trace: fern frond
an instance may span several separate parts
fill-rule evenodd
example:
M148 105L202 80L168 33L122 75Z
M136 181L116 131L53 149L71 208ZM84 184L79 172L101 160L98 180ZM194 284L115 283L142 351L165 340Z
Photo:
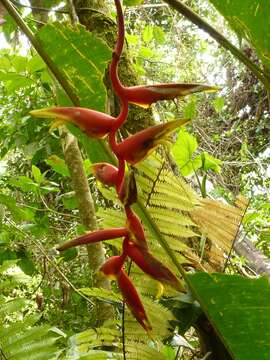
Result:
M40 319L41 315L39 314L33 314L26 316L22 322L18 322L9 324L9 326L3 327L0 330L0 342L4 343L5 342L8 344L5 339L14 339L17 334L22 332L27 328L28 328L32 326Z
M154 348L138 342L133 341L133 342L128 341L126 344L126 356L127 360L156 360L166 360L166 357L160 352Z
M155 340L161 340L169 336L171 332L170 325L170 321L175 319L173 315L170 310L161 305L156 299L155 301L148 297L142 296L142 300L148 317L153 328L152 335ZM125 324L125 332L127 339L136 341L144 339L147 344L149 339L142 327L138 323L127 309Z
M123 359L123 355L119 353L115 353L107 351L97 350L93 350L88 352L86 352L88 353L77 358L73 357L67 358L67 360L121 360Z
M0 346L7 359L16 360L41 360L54 359L57 350L59 350L55 344L59 337L50 332L51 328L49 325L33 326L40 318L40 315L33 314L27 316L21 321L13 322L5 326L0 329ZM2 318L8 317L15 312L21 311L28 303L25 299L16 299L2 304L0 310L2 314ZM20 316L20 312L18 315L15 316Z
M92 297L97 298L103 301L111 303L122 303L122 298L119 294L115 293L111 290L107 290L102 288L81 288L80 291L81 292L86 295Z
M248 205L248 201L244 197L238 198L236 200L237 206L234 206L222 203L215 200L207 199L202 199L199 206L198 206L192 211L191 216L194 222L198 225L200 232L206 236L211 242L208 252L209 259L211 259L211 263L215 269L219 269L223 265L224 259L223 253L229 253L237 233L244 214Z

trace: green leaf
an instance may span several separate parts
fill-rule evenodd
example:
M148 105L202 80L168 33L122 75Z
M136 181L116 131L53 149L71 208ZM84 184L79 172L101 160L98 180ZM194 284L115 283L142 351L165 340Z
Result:
M140 48L139 55L140 56L146 58L151 58L155 57L155 54L150 48L143 46Z
M31 276L36 273L36 269L35 264L31 259L32 258L27 257L23 257L18 261L18 265L22 270L25 274Z
M0 72L0 81L2 81L6 83L6 88L9 94L11 94L15 91L21 89L19 88L24 88L34 84L34 81L28 77L15 73L6 73Z
M269 279L263 277L258 279L252 279L246 278L236 275L231 276L222 274L216 274L198 273L194 275L189 275L189 279L196 295L196 297L211 323L231 354L234 360L268 360L270 357L270 289Z
M218 159L206 152L204 152L200 154L202 166L203 171L212 170L215 172L218 173L220 172L220 166L222 163L222 161Z
M34 165L32 165L32 174L34 178L34 179L37 183L41 183L43 181L43 177L39 168Z
M27 65L27 68L30 73L36 72L37 71L42 70L46 68L46 64L44 62L40 57L41 56L35 55L29 61Z
M76 248L70 248L63 252L63 254L61 254L62 259L66 262L68 262L76 258L78 254L78 249Z
M60 158L56 155L52 155L49 159L45 160L46 164L47 164L52 167L53 170L57 173L65 177L69 177L70 175L69 169L67 167L64 160Z
M104 73L111 58L111 51L103 41L88 31L84 26L80 25L73 27L67 24L54 23L45 25L37 34L42 43L46 51L61 71L79 98L81 106L92 108L99 111L105 111L106 91L103 81Z
M149 43L153 38L153 27L148 25L147 24L144 29L142 34L144 42L147 43Z
M153 36L156 42L161 45L164 44L165 40L165 34L163 30L160 26L154 26L153 29Z
M196 138L192 135L188 133L185 129L181 129L178 134L177 140L172 148L172 153L178 165L182 175L186 176L192 173L193 171L198 169L201 165L201 159L197 157L193 161L192 157L198 146Z
M191 119L195 117L197 109L197 104L196 100L191 98L185 107L184 106L183 113L184 117L187 118Z
M24 192L32 192L36 193L38 189L39 185L36 183L30 178L26 176L20 176L16 179L13 179L9 180L9 183L14 186L19 188Z
M124 0L123 3L125 6L133 6L141 4L143 1L144 0Z
M108 290L100 288L96 288L92 287L93 288L80 288L80 292L87 296L92 297L98 298L104 301L117 303L121 303L122 301L122 296L119 294L115 293L111 290Z
M33 220L34 216L34 212L29 209L24 209L18 206L15 199L9 196L4 194L0 194L0 203L6 206L16 221L17 220Z
M244 38L250 42L255 48L259 57L270 72L270 53L269 30L270 21L269 0L225 0L209 0L225 18L236 33L242 38Z
M28 61L27 57L19 56L13 56L12 60L12 64L17 72L19 73L26 70L27 65Z
M10 71L11 64L9 59L0 53L1 57L0 55L0 70L4 70L4 72Z
M133 34L128 34L127 32L126 37L126 38L129 44L136 45L138 44L138 40L139 40L138 36Z
M224 106L225 101L223 97L218 97L214 99L213 103L215 110L217 113L221 112Z
M72 210L78 208L78 203L74 192L68 192L70 193L66 193L60 196L61 199L65 208L69 210Z

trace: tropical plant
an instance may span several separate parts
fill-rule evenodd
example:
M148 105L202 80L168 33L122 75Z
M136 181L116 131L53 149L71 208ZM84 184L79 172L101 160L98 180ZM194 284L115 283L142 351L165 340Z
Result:
M116 312L115 319L101 319L102 325L71 336L64 348L59 345L58 357L71 359L126 358L130 359L177 358L179 351L169 346L174 330L183 335L192 324L198 331L202 340L202 353L218 358L253 359L258 353L263 360L269 355L261 340L267 344L268 330L265 320L269 285L263 278L257 280L212 273L226 268L229 256L248 202L241 197L229 205L208 198L206 182L212 171L219 172L219 161L204 151L198 154L196 140L182 129L172 151L183 175L194 173L203 198L199 197L186 181L173 173L168 153L161 149L158 156L149 153L161 143L167 144L171 131L184 124L187 120L177 120L145 129L123 139L125 121L130 103L147 106L156 101L185 95L198 90L216 90L216 88L197 84L168 84L125 87L118 79L117 69L124 41L124 24L119 0L115 0L118 12L119 34L110 69L113 88L120 100L121 108L118 117L105 114L105 89L101 79L111 55L110 49L98 38L91 35L79 24L72 27L62 23L47 24L40 29L36 38L7 1L1 1L26 34L61 85L62 89L51 79L41 60L35 60L30 67L27 60L14 59L16 71L27 69L33 74L33 79L21 74L16 90L12 76L8 75L8 63L1 75L5 90L22 92L28 97L34 82L40 81L41 87L37 92L34 103L27 101L19 111L27 116L21 124L20 116L16 117L21 129L31 120L31 130L37 126L36 135L45 144L47 140L52 146L48 154L35 154L36 163L26 177L15 179L11 176L1 197L1 203L9 219L1 229L4 247L3 256L15 256L29 271L31 254L15 247L10 255L10 239L4 236L13 228L20 241L25 240L25 228L31 229L27 245L39 236L43 237L42 247L38 247L63 280L63 271L72 274L74 266L68 259L75 259L78 253L73 247L78 245L105 242L109 258L101 268L104 274L115 277L126 303L137 320L153 339L148 338L142 329L122 304L117 288L113 285L111 290L96 279L89 286L78 282L77 295L99 300L94 304L111 304ZM102 220L102 231L89 227L76 229L77 218L75 197L61 176L67 179L72 173L59 156L60 148L55 128L64 121L77 125L68 127L79 139L92 163L91 170L102 185L91 185L95 198L98 218ZM61 225L61 241L57 241L58 250L64 251L57 259L56 265L43 249L47 241L46 232L41 234L42 224L37 220L42 209L35 209L39 200L51 214L59 213L55 226L64 223L67 213L60 213L64 204L74 217L65 226ZM53 137L47 135L44 126L34 124L27 114L34 108L32 115L59 119L52 125ZM260 320L259 326L265 330L265 337L258 338L250 329L249 319L254 323L257 316ZM65 194L56 210L52 210L51 190L59 193L59 189ZM145 274L150 275L165 286L165 292L160 301L154 297L161 294L161 287ZM267 84L267 76L255 67L255 74ZM4 125L3 131L17 137L15 129ZM248 336L255 338L252 352L248 346ZM151 38L151 27L143 33L144 40ZM26 192L23 198L20 193L13 197L13 188ZM108 136L112 152L101 138ZM8 119L9 109L3 108L4 118ZM122 264L127 258L131 259L126 266L126 274ZM77 277L83 267L83 262L73 276ZM53 100L49 99L52 89L57 96ZM181 2L175 1L174 6L180 9ZM250 307L259 307L259 312L251 311ZM48 96L39 102L39 94ZM47 230L52 225L44 220ZM34 352L33 344L27 356ZM5 54L5 58L11 65L12 61ZM68 290L63 297L64 307ZM257 293L261 294L258 306ZM59 43L66 49L60 51ZM49 274L44 265L44 275ZM61 136L66 132L60 127ZM46 168L42 162L46 158ZM73 312L66 308L66 313ZM51 354L56 353L53 347Z

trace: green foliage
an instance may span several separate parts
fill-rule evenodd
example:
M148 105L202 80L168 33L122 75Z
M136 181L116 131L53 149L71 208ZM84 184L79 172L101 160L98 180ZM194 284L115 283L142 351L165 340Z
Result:
M3 272L11 263L20 267L29 275L42 270L40 248L48 252L50 261L56 259L58 266L86 296L113 304L119 317L121 298L116 289L111 292L94 288L86 288L82 278L86 272L85 252L74 250L57 257L52 249L58 241L55 235L65 239L74 237L77 230L77 204L69 183L69 172L63 161L57 134L49 135L40 122L32 122L27 114L32 107L50 106L54 101L52 94L52 80L42 60L37 56L23 56L7 52L1 52L0 64L1 106L8 99L8 103L1 108L1 156L17 148L21 149L23 156L14 161L13 169L2 182L4 186L0 198L3 221L0 231L0 274L4 274L0 287L2 293L10 293L19 284L22 290L27 277L12 276ZM175 267L157 241L160 236L165 239L179 261L193 265L201 262L193 259L200 234L209 232L209 239L214 243L223 240L222 234L230 232L230 241L225 245L230 247L239 224L233 207L217 207L211 201L208 208L182 179L175 178L160 157L153 156L137 167L136 178L139 188L140 201L134 208L142 218L151 250L155 255L175 271ZM81 26L72 27L66 24L55 23L44 27L39 31L39 36L46 50L63 73L81 100L81 105L104 111L106 94L103 82L104 71L111 56L110 51L101 40L90 34ZM60 323L72 333L91 325L85 302L76 294L71 292L69 304L60 305L62 280L55 275L55 268L50 268L50 263L44 263L44 281L40 286L47 301L43 319L31 314L26 315L22 322L6 323L0 331L0 339L6 339L4 350L15 359L53 359L56 350L55 343L57 336L50 331L49 322ZM255 329L255 314L262 329L265 320L262 314L263 305L258 313L248 308L249 302L254 306L259 293L269 296L267 282L215 275L211 276L200 274L194 276L192 280L197 290L196 298L230 348L238 357L240 345L250 344L249 336L254 338L256 345L260 342L250 325ZM206 40L198 44L194 31L181 19L182 46L180 60L174 61L172 54L178 44L173 29L173 20L178 24L178 19L169 17L165 8L155 14L155 19L150 22L148 16L137 24L141 34L131 33L128 38L136 48L136 64L140 74L146 75L146 81L158 78L161 82L171 79L200 78L199 71L196 61L201 62L209 45ZM199 311L188 304L184 307L182 301L172 289L166 289L167 302L154 299L157 292L157 283L146 276L133 264L131 268L131 276L142 295L146 310L153 325L157 345L150 341L127 310L125 322L127 359L161 359L174 358L170 347L167 355L161 350L166 338L172 334L177 313L179 330L185 332L195 321ZM71 336L64 359L122 359L121 322L117 321ZM221 162L206 151L200 151L196 137L182 130L172 150L182 175L191 175L198 170L205 180L210 170L219 173ZM250 23L254 4L249 1L240 7L239 1L223 3L211 0L225 8L229 4L234 13L229 20L241 35L254 43L265 63L269 68L269 60L265 55L270 50L264 39L254 39L261 31L266 32L263 22L256 28ZM99 208L98 214L102 227L112 227L124 224L125 219L119 211L119 204L110 210L111 200L115 200L115 192L108 189L98 188L106 199L102 199L90 179L94 194L98 199L98 204L106 205L106 209ZM113 162L103 143L90 139L71 125L70 130L82 143L91 162L106 161ZM262 225L269 221L269 203L263 200L265 212L262 216L247 215L245 224L255 233L258 225L262 230L260 239L265 249L269 243L269 231ZM26 301L19 299L13 302L2 302L0 310L0 317L9 314L15 309L23 311ZM193 118L200 110L200 102L191 97L182 108L183 115ZM107 252L114 254L121 249L121 240L107 241ZM216 113L221 113L225 102L223 97L218 97L210 104ZM255 8L256 16L261 19L261 8L266 5L262 2ZM201 212L203 226L193 217L194 211ZM124 5L139 5L140 0L125 0ZM38 241L39 247L35 248L25 232ZM249 149L248 145L242 147L242 156L247 156ZM44 6L56 5L55 1L44 1ZM172 114L172 108L166 105L163 109ZM197 60L192 58L195 53L200 55ZM266 311L269 306L263 298ZM207 115L207 110L203 115L205 122ZM146 211L141 207L140 202L145 205ZM10 32L16 28L11 24ZM136 20L139 14L135 8ZM230 333L229 325L235 331ZM46 324L36 326L36 322ZM23 239L24 247L20 248Z
M248 40L255 48L258 55L269 72L270 70L270 57L269 59L270 47L268 39L270 21L269 4L268 0L248 0L244 1L240 0L230 0L226 1L220 0L210 0L221 14L226 18L231 26L241 38Z
M132 6L141 4L143 1L144 0L124 0L123 3L124 5L128 6Z
M106 90L103 81L104 71L111 56L111 52L104 42L87 31L83 26L79 25L72 27L67 24L55 23L46 25L39 31L38 35L46 51L64 75L79 98L81 106L86 107L90 107L101 112L105 110L105 106Z
M197 299L217 333L219 333L225 345L235 360L252 360L256 359L265 360L269 359L270 347L270 311L269 300L270 292L269 279L265 278L253 279L244 278L237 275L231 275L198 273L194 275L189 275L189 279L193 287Z
M192 134L188 133L186 129L181 129L178 134L177 140L176 141L172 148L172 153L178 165L182 175L186 176L191 174L195 172L199 169L201 169L206 172L206 171L211 170L218 173L220 170L221 161L208 153L203 151L200 155L195 155L198 148L198 144L196 138Z
M60 338L59 333L55 332L49 325L35 325L39 320L41 316L36 314L29 314L24 316L20 321L8 322L5 320L16 314L17 319L23 315L18 313L21 312L28 302L24 299L18 299L6 302L0 301L1 307L0 316L3 325L0 330L0 343L1 355L4 359L25 360L23 359L39 360L56 359L58 350L55 342Z

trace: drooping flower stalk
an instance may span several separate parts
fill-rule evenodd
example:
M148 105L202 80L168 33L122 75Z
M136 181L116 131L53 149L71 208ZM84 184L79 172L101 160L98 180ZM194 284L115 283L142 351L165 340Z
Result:
M125 32L124 18L120 0L114 0L117 12L118 24L118 35L110 67L110 76L114 90L122 102L125 101L147 108L153 103L162 100L167 100L174 99L178 97L180 98L193 93L202 92L215 92L219 90L219 87L203 84L192 83L190 84L185 83L175 84L171 83L167 84L146 85L126 87L122 85L118 75L118 66L123 49L124 44Z
M196 92L205 91L209 92L216 91L216 87L198 84L161 84L157 85L125 87L121 83L118 76L118 66L124 44L125 31L123 14L120 0L115 0L118 22L118 35L110 66L110 76L113 88L120 101L121 110L118 116L114 117L94 110L76 107L55 107L32 111L31 114L38 117L56 118L53 128L64 121L69 121L76 125L90 137L101 138L108 136L109 146L119 161L117 167L107 163L93 164L92 169L95 177L106 186L114 186L118 196L124 207L126 218L126 223L124 227L118 228L98 230L80 236L59 246L57 250L62 251L73 247L118 238L123 238L122 255L110 257L103 265L100 270L104 275L117 281L125 302L137 320L148 333L152 330L142 303L135 288L124 269L124 263L128 256L141 270L155 279L160 283L169 285L182 293L185 289L180 281L171 271L168 267L163 264L150 253L141 221L130 207L137 199L137 191L134 173L126 172L126 163L135 165L144 159L161 144L166 145L170 140L170 134L179 127L188 123L188 119L175 120L171 122L150 127L128 137L121 142L117 142L117 132L127 119L130 102L147 108L156 101L172 99Z

